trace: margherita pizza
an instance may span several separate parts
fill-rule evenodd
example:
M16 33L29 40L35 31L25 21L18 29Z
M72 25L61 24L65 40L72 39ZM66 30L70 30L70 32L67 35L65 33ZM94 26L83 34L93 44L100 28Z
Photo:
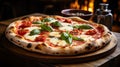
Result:
M104 27L104 25L91 22L75 17L71 17L53 16L31 16L26 18L18 20L17 20L11 23L7 28L5 34L9 41L10 41L16 45L29 51L36 52L49 55L76 55L90 52L95 51L102 48L102 47L106 47L104 46L111 41L112 35L111 33L105 25Z

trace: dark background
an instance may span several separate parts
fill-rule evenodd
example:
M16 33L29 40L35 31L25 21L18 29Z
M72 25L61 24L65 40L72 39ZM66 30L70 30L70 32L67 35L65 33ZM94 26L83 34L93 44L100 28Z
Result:
M70 8L70 3L74 2L76 0L0 0L0 20L3 20L11 18L20 16L32 13L36 13L36 12L40 13L51 14L60 14L60 12L61 10L66 8ZM109 9L113 10L112 11L113 14L114 12L118 7L118 0L108 0L109 5ZM97 7L98 8L99 5L97 5L103 1L101 0L95 0L94 7L95 7L94 11ZM84 0L79 0L80 5Z
M76 0L0 0L0 21L5 20L6 20L17 17L33 13L42 13L50 15L61 15L61 10L70 8L70 4ZM120 0L107 0L107 2L109 5L109 9L112 10L113 18L114 18L113 25L115 25L118 27L116 28L115 26L114 30L118 32L120 32L120 27L119 29L120 25ZM99 9L99 3L102 3L102 0L93 0L95 1L94 4L94 12L98 7ZM84 4L84 2L85 0L78 0L79 4ZM86 0L88 1L89 1L91 0ZM116 30L117 29L119 30Z

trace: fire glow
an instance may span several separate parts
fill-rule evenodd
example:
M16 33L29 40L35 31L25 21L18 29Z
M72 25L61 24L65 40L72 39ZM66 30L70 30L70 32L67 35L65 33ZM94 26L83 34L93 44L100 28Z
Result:
M72 8L77 9L81 8L80 7L79 3L78 5L78 0L74 0L76 1L70 4L71 9Z
M70 4L70 8L75 9L79 9L92 12L94 11L94 0L84 0L84 4L79 4L79 0L74 0L76 1Z

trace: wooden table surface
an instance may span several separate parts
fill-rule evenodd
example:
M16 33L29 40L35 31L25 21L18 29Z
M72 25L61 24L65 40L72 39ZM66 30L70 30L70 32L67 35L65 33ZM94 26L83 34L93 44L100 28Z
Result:
M26 60L23 58L18 57L13 55L14 54L8 53L7 52L7 51L4 47L0 45L0 65L8 66L13 67L118 67L118 66L120 62L120 33L114 32L113 32L116 37L117 37L118 43L116 48L114 52L109 55L99 59L87 62L70 64L53 64L45 63L37 62L37 63L33 61ZM19 17L12 19L4 21L1 21L0 24L0 39L3 34L6 28L11 22L20 18L24 17L26 16L21 16L23 17ZM34 13L36 14L29 14L32 15L42 15L38 13ZM30 15L25 15L28 16Z

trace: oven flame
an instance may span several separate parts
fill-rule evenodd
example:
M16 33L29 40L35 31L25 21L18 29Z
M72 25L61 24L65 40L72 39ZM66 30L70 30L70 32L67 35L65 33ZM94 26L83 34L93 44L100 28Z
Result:
M76 1L70 4L70 8L77 9L81 8L80 7L79 3L78 5L78 0L74 0Z
M102 0L104 4L105 2L106 4L107 0Z
M89 3L88 11L93 12L94 12L94 0L91 0Z
M83 4L79 4L78 0L76 0L70 4L70 8L75 9L79 9L92 12L94 11L94 0L84 0L84 3Z

